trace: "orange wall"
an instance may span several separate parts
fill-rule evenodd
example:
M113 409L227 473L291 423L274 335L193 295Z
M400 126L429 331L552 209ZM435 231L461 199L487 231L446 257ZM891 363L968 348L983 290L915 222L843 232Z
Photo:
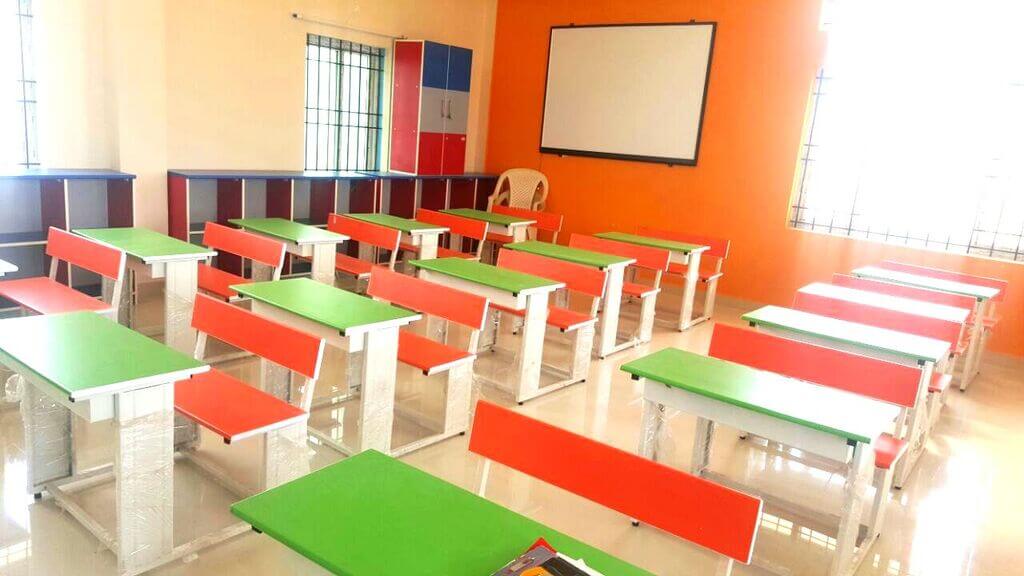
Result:
M825 38L818 30L820 0L628 0L500 0L497 19L486 166L491 172L513 167L530 167L543 171L552 183L548 209L566 215L566 232L593 232L610 229L633 230L640 223L731 238L732 248L720 292L729 296L775 304L788 305L796 288L815 280L828 280L833 273L887 258L1008 279L1012 288L999 309L1003 319L990 343L990 350L1024 357L1024 265L921 251L788 229L786 222L808 94L823 51ZM691 19L716 21L718 25L698 167L681 167L540 154L538 150L549 26L565 24L686 21Z

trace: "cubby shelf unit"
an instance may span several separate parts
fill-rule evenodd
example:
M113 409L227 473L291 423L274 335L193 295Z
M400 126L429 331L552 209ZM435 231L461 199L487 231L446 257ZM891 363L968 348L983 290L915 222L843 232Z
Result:
M201 241L205 221L227 224L229 219L247 217L279 217L324 227L329 213L385 213L411 218L419 207L434 209L465 207L484 207L497 179L496 175L475 173L452 175L416 175L396 172L227 170L168 170L168 229L171 236L196 243ZM237 274L242 272L243 263L237 258L225 254L217 257L217 266ZM305 264L288 262L284 274L303 273ZM354 255L357 248L353 243L346 243L345 249Z
M49 271L49 260L45 253L47 230L51 226L66 230L101 227L129 227L134 225L134 187L135 175L113 170L95 169L23 169L0 172L0 258L18 266L18 272L7 275L4 279L11 279L47 275ZM98 294L100 290L100 277L85 270L74 269L69 277L66 265L62 263L57 276L60 280L88 293ZM0 299L0 308L10 308L10 303Z

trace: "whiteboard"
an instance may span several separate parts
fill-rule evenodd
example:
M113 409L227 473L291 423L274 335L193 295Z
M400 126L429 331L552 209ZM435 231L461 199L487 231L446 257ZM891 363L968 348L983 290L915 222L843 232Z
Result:
M714 22L551 27L540 152L690 165L695 165L697 160L715 30Z

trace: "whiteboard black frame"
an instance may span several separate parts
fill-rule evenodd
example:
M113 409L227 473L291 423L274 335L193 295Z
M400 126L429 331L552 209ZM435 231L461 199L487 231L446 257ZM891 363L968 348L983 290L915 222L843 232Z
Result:
M574 24L551 26L549 30L549 41L545 72L544 96L542 102L539 150L543 153L564 156L577 156L665 164L672 166L696 166L699 157L712 61L717 30L717 21L698 21L692 20L684 22L630 23L608 24L588 24L578 25ZM546 115L546 106L548 83L550 71L551 43L554 30L559 29L588 28L642 27L651 26L697 26L711 26L711 34L700 114L698 122L696 142L693 159L600 152L547 147L543 146L544 130L544 119Z

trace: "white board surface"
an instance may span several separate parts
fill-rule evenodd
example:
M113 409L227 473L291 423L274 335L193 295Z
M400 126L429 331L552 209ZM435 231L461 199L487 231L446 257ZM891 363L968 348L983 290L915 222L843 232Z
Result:
M551 30L541 145L541 152L616 158L692 165L696 163L715 27L714 23L662 24L555 27Z

